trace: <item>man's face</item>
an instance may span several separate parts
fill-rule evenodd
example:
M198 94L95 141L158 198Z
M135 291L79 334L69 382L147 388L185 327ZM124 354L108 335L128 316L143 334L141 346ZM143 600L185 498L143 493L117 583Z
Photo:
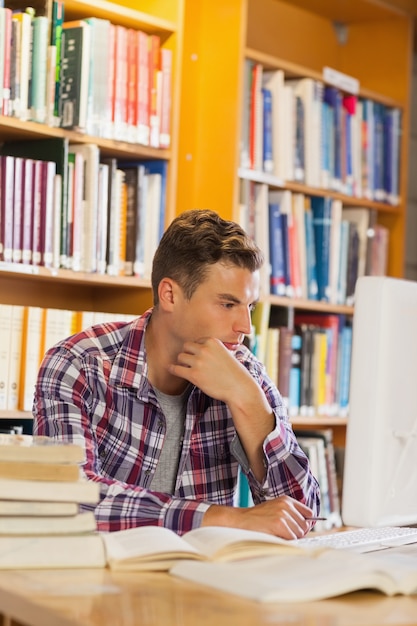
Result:
M251 332L251 311L259 296L259 271L254 272L232 265L226 265L220 262L209 267L206 279L198 287L189 301L185 298L181 290L175 306L175 325L176 333L182 341L190 340L194 341L213 336L223 342L228 349L233 350L242 343L245 336Z

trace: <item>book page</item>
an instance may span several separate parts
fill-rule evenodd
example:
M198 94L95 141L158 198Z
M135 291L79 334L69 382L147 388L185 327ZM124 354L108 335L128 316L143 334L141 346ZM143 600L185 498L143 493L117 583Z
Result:
M247 598L263 602L295 602L319 600L344 594L355 590L372 588L379 590L388 595L392 595L398 591L388 571L376 565L367 555L351 553L339 550L328 550L320 553L295 553L265 557L234 563L195 562L187 561L175 564L169 572L173 575Z
M266 533L254 531L223 527L202 527L186 533L183 537L185 541L211 560L232 560L257 556L274 552L298 551L300 548L283 539Z
M173 562L173 559L182 558L198 558L199 554L197 550L186 542L178 535L172 531L162 527L146 526L108 533L101 533L110 566L123 569L130 564L133 570L138 569L141 561L151 562L160 560Z

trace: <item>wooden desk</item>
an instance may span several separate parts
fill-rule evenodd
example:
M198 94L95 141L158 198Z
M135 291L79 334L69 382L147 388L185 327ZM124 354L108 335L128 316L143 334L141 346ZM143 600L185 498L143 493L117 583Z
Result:
M346 595L336 599L304 604L273 604L263 605L218 592L159 573L152 574L112 573L107 570L20 570L22 571L0 571L0 613L3 617L2 626L119 626L258 626L276 624L280 626L348 626L360 624L364 626L417 624L417 596L387 598L377 593L363 592Z

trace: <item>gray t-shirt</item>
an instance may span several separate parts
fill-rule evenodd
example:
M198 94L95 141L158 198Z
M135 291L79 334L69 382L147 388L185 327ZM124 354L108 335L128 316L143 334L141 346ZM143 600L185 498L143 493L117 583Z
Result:
M168 395L154 388L159 403L166 419L166 432L163 447L161 453L151 485L152 490L172 494L174 493L180 453L185 420L186 407L189 391L189 386L181 395L176 396Z

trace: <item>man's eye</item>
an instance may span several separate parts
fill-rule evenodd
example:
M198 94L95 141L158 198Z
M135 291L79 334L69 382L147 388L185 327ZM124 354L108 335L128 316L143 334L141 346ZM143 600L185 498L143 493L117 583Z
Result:
M227 303L223 303L223 307L229 309L233 308L235 306L234 303L230 303L231 302Z

